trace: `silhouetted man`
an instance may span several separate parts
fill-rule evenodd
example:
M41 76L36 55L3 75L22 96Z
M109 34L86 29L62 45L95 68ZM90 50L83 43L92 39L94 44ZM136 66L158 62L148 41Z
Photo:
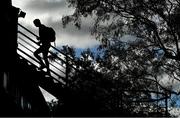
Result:
M49 64L48 57L48 52L51 45L47 38L46 37L46 32L47 34L46 30L46 26L40 23L42 22L38 19L35 19L33 22L35 26L39 28L39 37L36 38L40 41L37 43L41 46L34 52L34 56L39 60L41 65L40 68L41 69L45 68L46 66L47 70L47 73L50 74ZM43 54L43 59L44 57L45 65L43 62L40 56L38 55L41 53Z

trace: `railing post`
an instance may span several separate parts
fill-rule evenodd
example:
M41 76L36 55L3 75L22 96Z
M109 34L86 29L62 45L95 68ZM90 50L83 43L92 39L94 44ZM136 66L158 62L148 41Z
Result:
M66 82L68 82L67 85L69 82L69 61L67 53L66 55L66 74L65 72L66 76Z

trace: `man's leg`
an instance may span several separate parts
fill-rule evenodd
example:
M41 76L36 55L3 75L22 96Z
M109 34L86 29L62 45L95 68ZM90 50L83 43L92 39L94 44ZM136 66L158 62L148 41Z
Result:
M43 52L43 56L47 69L47 73L51 74L50 73L49 65L48 56L48 50Z
M34 55L40 62L40 66L41 64L40 69L46 68L45 67L45 65L42 60L40 56L39 55L41 52L42 54L41 48L42 47L38 48L34 53Z

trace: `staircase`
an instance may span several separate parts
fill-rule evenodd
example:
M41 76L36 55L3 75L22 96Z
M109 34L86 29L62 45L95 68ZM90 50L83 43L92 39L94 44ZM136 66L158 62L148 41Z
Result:
M39 63L37 59L33 56L33 53L39 46L36 39L38 36L23 26L19 24L18 23L19 28L18 29L18 49L17 51L19 55L20 55L32 64L36 66L37 70L39 66ZM55 54L54 52L58 53L59 56L57 58L58 60L53 61L55 62L50 62L50 69L51 77L52 77L57 81L65 82L64 80L66 73L66 66L63 65L62 62L65 63L66 63L65 57L68 56L53 46L51 44L50 50L54 50L53 51L49 51L49 54Z
M50 74L48 75L45 73L46 69L42 70L39 69L40 64L38 60L34 57L33 53L39 46L36 39L38 36L22 25L20 24L18 24L18 46L17 51L19 58L21 61L26 63L37 72L41 73L42 78L47 78L42 80L44 81L48 81L50 80L54 82L55 83L61 84L62 86L67 84L67 75L69 75L68 71L67 70L67 57L68 59L68 60L73 61L73 59L68 56L58 49L51 45L50 49L49 54L54 55L56 54L54 53L58 53L56 59L53 61L49 61L50 63ZM75 65L72 65L68 64L68 68L70 68L74 70L75 71L77 70Z
M51 45L50 49L49 54L54 55L52 54L58 53L56 59L53 61L49 61L50 63L50 74L48 74L46 73L46 69L40 70L39 68L40 64L38 60L34 57L33 53L39 46L36 39L38 36L22 25L20 24L18 24L18 46L17 50L18 58L18 65L21 70L20 72L26 73L29 79L27 80L22 80L30 83L37 87L39 86L41 87L53 95L58 99L59 98L61 99L65 96L63 96L64 94L67 98L67 92L68 90L66 89L69 81L70 76L68 76L74 74L72 73L78 71L75 65L72 65L68 63L69 61L72 62L73 60L72 58L65 54L64 53L53 46ZM71 73L67 70L70 68L71 68Z

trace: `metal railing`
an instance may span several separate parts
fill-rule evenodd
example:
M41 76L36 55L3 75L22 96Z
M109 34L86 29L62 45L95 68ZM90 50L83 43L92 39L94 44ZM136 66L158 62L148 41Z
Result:
M52 60L54 61L49 61L50 65L50 72L49 76L53 77L55 81L60 82L64 84L65 84L69 81L67 80L69 73L72 73L77 71L79 70L75 67L77 66L72 64L73 63L68 63L74 61L70 56L66 55L66 54L55 47L51 45L49 52L49 54L54 55L54 54L56 55L56 59ZM37 41L37 38L38 36L27 28L20 24L18 24L18 46L17 53L22 57L20 58L25 58L28 62L34 65L39 69L40 64L38 60L35 58L33 54L36 49L40 46ZM70 69L75 70L70 72L67 69L72 68ZM44 69L40 71L45 71L45 69ZM56 52L57 54L54 53ZM42 56L41 57L42 59Z

